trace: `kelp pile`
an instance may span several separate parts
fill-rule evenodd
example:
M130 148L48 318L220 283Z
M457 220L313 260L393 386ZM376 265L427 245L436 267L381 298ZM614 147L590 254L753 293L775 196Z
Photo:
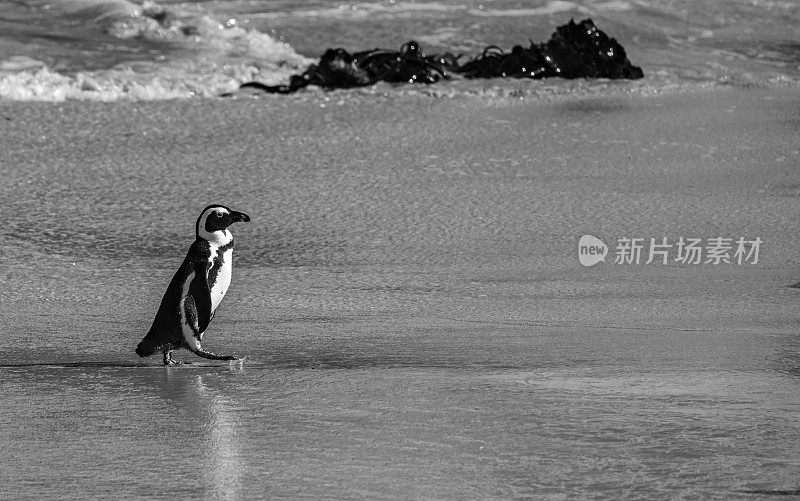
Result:
M630 63L622 46L595 26L592 20L587 18L579 23L573 21L558 27L550 40L544 43L531 42L529 47L515 46L509 53L496 46L488 47L478 56L461 63L463 56L450 53L426 55L416 41L408 41L397 52L377 49L351 54L343 49L328 49L316 64L312 65L302 74L292 76L288 85L269 86L256 82L245 83L240 88L253 88L269 93L289 94L312 84L327 89L338 89L368 86L381 81L430 84L457 76L465 78L526 78L535 79L558 77L570 79L580 78L643 79L642 69Z

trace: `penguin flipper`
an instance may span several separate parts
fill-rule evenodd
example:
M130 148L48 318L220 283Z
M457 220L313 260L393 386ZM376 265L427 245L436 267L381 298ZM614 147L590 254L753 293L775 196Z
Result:
M189 287L189 293L193 298L197 313L198 333L203 333L207 328L210 322L212 315L212 304L210 291L207 279L207 267L205 263L200 262L195 264L195 275Z

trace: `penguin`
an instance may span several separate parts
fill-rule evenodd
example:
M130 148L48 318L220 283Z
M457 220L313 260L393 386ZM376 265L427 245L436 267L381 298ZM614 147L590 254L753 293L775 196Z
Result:
M149 331L135 349L140 358L162 351L164 365L176 365L182 363L172 359L171 352L183 347L200 357L216 360L239 360L236 356L214 354L203 349L201 343L204 334L230 284L232 268L233 236L227 227L237 222L249 222L251 218L247 214L235 211L221 205L209 205L201 213L196 222L196 239L189 249L186 257L168 286Z

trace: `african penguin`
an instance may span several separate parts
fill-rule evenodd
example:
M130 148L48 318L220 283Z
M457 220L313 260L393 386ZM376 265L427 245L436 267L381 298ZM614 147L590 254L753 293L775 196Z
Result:
M183 347L197 355L208 359L221 360L238 360L238 357L218 355L202 350L201 339L230 284L232 267L233 236L227 227L236 222L250 222L249 216L220 205L210 205L203 210L196 222L196 239L190 247L186 257L167 288L150 330L136 348L136 353L143 358L159 351L163 352L163 361L166 366L181 363L172 359L171 352Z

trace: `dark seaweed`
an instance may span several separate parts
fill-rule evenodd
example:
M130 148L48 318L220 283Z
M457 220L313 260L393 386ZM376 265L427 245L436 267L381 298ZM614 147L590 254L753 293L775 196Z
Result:
M631 65L622 46L595 26L592 20L587 18L579 23L571 22L557 28L549 41L537 44L532 41L527 48L517 45L509 53L496 46L487 47L476 57L460 64L462 57L447 53L425 55L416 40L407 42L397 51L376 49L352 54L341 48L327 50L316 64L312 65L302 74L292 76L288 85L269 86L256 82L243 83L240 88L254 88L270 93L291 93L309 85L315 85L327 89L362 87L382 81L400 83L418 83L431 84L458 74L465 78L529 78L534 79L557 77L571 79L582 78L637 79L644 77L641 67Z

